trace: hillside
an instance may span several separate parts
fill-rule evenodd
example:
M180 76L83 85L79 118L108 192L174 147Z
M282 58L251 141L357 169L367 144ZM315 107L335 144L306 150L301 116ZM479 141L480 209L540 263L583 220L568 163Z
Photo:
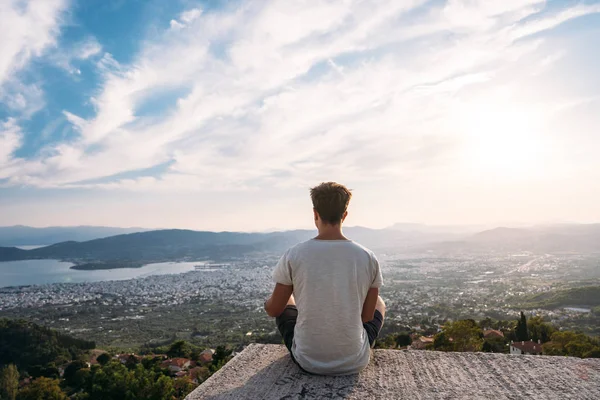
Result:
M295 244L315 236L316 232L312 230L299 230L265 233L213 232L171 229L131 233L80 242L71 240L27 251L9 247L0 247L0 261L12 261L30 259L54 259L74 261L79 264L90 262L137 262L210 259L216 260L239 257L258 252L273 252L278 253ZM361 227L351 227L343 229L347 236L371 249L383 251L389 249L421 252L425 250L444 251L515 251L600 253L600 224L590 225L565 225L525 228L498 228L467 236L448 232L442 233L405 224L398 224L386 229L372 229Z
M560 225L537 226L526 228L514 228L500 227L480 232L459 241L440 243L430 247L434 250L445 251L509 251L513 252L525 251L554 253L567 252L590 253L600 253L600 224L562 224Z
M600 286L587 286L585 287L581 287L555 291L536 294L525 299L523 303L523 308L545 308L549 309L562 307L575 306L587 306L592 307L600 305Z
M27 251L11 248L0 248L0 261L10 261L30 259L52 259L69 260L81 263L92 261L134 261L138 262L209 258L215 260L232 257L239 257L256 252L280 252L297 243L314 237L317 232L310 230L300 230L266 233L210 232L183 230L158 230L114 236L82 242L69 241ZM385 230L378 230L360 227L345 228L345 233L353 239L371 248L382 248L386 247L403 248L419 243L431 242L441 237L448 238L444 235Z
M258 251L279 250L310 236L309 232L295 231L278 234L265 234L222 232L218 233L183 230L159 230L121 235L81 242L71 241L59 243L44 247L26 251L12 248L0 248L0 260L5 261L29 259L52 259L71 260L79 262L86 261L134 261L138 262L187 259L200 259L204 258L219 259L223 257L235 257Z
M25 250L13 247L0 247L0 260L15 260L24 259L28 257L29 253Z
M81 352L95 347L95 343L61 334L56 331L22 320L0 319L0 367L13 363L21 370L27 371L32 375L39 373L49 364L61 364L74 358Z

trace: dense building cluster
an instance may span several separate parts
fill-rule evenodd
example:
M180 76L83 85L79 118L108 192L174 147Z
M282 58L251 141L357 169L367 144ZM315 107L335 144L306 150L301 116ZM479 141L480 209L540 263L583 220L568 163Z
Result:
M181 274L148 276L129 280L86 283L62 283L21 287L0 288L0 316L35 316L32 320L59 328L73 334L94 331L97 335L94 339L122 345L126 337L141 337L145 330L149 339L157 333L149 328L163 321L169 329L161 328L164 335L183 334L190 338L209 338L224 327L233 335L250 335L254 332L274 333L272 324L262 311L262 303L274 286L270 276L279 254L264 254L249 258L235 260L215 268L204 268ZM581 255L517 254L411 254L378 252L385 283L381 293L387 304L390 329L408 329L413 332L435 333L447 321L469 318L515 319L525 298L564 287L564 282L582 279L598 279L597 259ZM582 307L529 307L528 315L539 315L555 325L571 329L593 323L591 308ZM52 319L41 309L55 312ZM201 319L212 312L211 318Z

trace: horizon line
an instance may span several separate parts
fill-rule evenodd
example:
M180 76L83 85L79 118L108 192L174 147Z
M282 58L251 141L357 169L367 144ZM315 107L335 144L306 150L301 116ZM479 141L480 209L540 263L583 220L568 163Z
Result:
M39 226L31 225L17 224L13 225L0 226L0 229L13 228L48 229L58 229L97 228L127 230L153 231L168 230L184 230L200 232L227 233L269 233L296 231L317 230L314 226L310 227L276 228L276 227L258 230L215 230L198 228L180 227L152 227L130 226L124 227L105 225L57 225ZM379 230L392 229L397 226L409 226L433 228L468 228L488 230L502 228L514 229L521 228L530 228L548 226L573 225L593 225L600 224L599 222L560 221L562 222L551 222L527 223L523 222L501 223L482 223L460 224L431 224L415 222L402 222L396 223L380 228L361 225L348 225L342 227L347 229L356 228L375 230Z

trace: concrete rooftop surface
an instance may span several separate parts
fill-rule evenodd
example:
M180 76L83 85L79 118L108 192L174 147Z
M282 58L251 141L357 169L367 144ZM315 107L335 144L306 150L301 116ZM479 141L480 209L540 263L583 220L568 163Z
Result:
M193 392L185 400L211 399L432 399L600 399L600 359L584 359L564 357L493 354L489 353L452 353L432 351L374 350L369 366L359 374L335 377L317 376L302 372L291 360L286 348L280 345L251 344Z

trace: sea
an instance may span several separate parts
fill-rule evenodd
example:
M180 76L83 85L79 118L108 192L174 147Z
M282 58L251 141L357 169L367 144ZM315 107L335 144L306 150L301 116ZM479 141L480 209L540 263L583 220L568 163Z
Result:
M194 266L207 263L206 261L190 262L167 262L147 264L139 268L127 268L104 270L96 270L90 271L69 269L74 263L53 260L25 260L19 261L0 262L0 287L36 285L55 283L70 283L93 282L115 280L124 280L154 275L178 274L194 270Z

